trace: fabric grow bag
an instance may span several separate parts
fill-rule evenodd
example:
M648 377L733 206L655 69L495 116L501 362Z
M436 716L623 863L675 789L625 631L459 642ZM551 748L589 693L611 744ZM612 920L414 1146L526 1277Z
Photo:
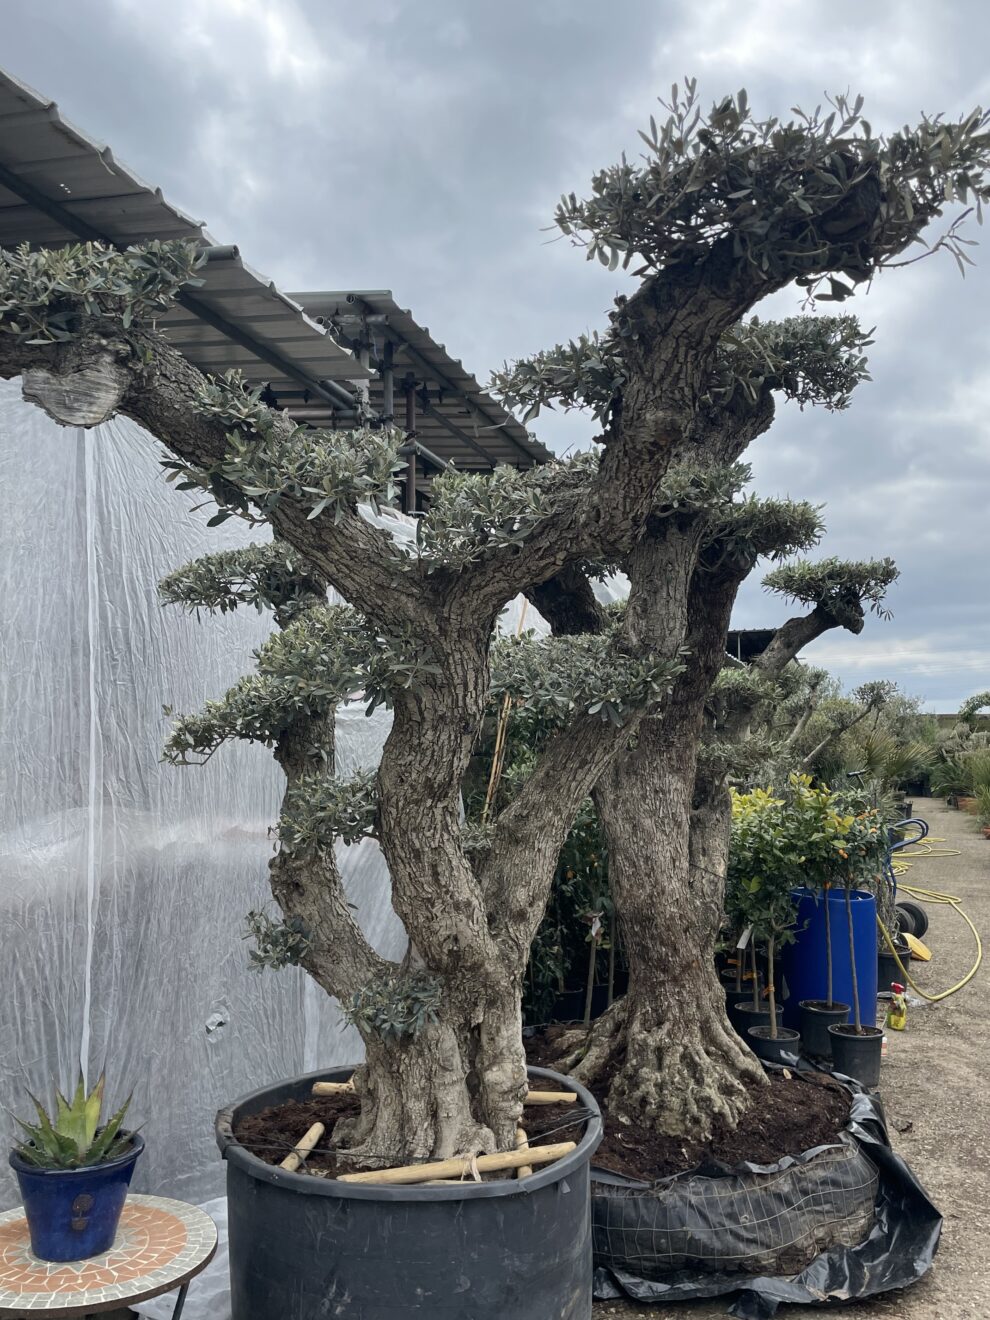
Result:
M309 1098L313 1081L349 1079L354 1067L321 1071L255 1092L217 1115L216 1136L227 1165L232 1320L455 1320L591 1320L592 1272L589 1164L603 1131L595 1098L576 1082L544 1069L529 1068L529 1075L550 1084L546 1089L572 1089L589 1116L576 1150L525 1178L439 1187L355 1184L285 1171L261 1161L237 1143L232 1131L239 1117L291 1100Z
M891 1150L880 1099L844 1077L837 1077L852 1092L851 1116L838 1144L819 1148L769 1166L742 1164L728 1171L680 1175L651 1185L592 1170L592 1201L596 1298L668 1303L736 1294L730 1313L745 1320L767 1320L781 1304L843 1302L909 1286L928 1272L937 1249L943 1219L905 1162ZM811 1071L803 1061L797 1071Z

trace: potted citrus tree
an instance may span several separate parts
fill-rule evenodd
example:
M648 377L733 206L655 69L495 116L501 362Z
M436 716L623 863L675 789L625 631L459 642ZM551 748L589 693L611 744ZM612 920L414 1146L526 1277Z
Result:
M841 812L834 796L826 787L814 787L809 776L793 775L791 781L793 806L803 825L804 847L803 871L806 886L816 892L822 904L823 934L824 998L808 998L800 1001L800 1030L806 1053L823 1058L831 1058L831 1038L828 1032L830 1026L843 1024L848 1020L850 1004L836 1000L834 993L832 926L833 910L840 902L842 856L852 818Z
M105 1123L101 1122L105 1085L103 1075L88 1095L81 1075L71 1102L57 1089L54 1117L32 1096L38 1122L19 1120L26 1139L12 1150L8 1159L16 1175L28 1223L32 1250L41 1260L57 1262L80 1260L105 1253L112 1245L136 1162L145 1144L140 1134L122 1128L130 1100L126 1101Z
M855 888L857 880L871 881L880 875L886 852L886 832L877 811L865 811L844 819L845 838L837 849L843 867L842 886L845 911L852 986L852 1023L829 1025L833 1059L837 1070L867 1086L875 1086L879 1083L883 1032L881 1028L862 1024L859 1000L853 905L856 898L873 898Z
M778 947L792 939L796 908L792 892L799 855L795 848L794 829L786 800L758 787L748 793L732 792L732 829L729 857L729 890L737 919L749 930L753 975L753 1001L736 1003L734 1013L741 1033L758 1057L778 1062L783 1052L793 1053L799 1049L799 1032L781 1025L775 986L775 963ZM764 1003L756 973L755 947L760 940L766 943L767 968L766 973L767 995Z

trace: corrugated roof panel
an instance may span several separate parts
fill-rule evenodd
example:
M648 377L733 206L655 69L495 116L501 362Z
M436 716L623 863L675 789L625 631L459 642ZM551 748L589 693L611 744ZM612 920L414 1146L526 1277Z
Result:
M461 438L445 428L443 423L417 406L417 434L430 449L443 435L457 450L465 467L484 462L484 456L476 453L471 442L484 451L490 461L526 466L551 460L553 456L544 446L530 437L525 427L483 389L477 380L405 310L396 304L389 290L298 292L291 294L309 313L337 328L338 335L351 345L367 341L380 362L386 341L393 343L395 407L399 422L403 405L401 382L407 369L416 376L417 386L432 384L430 408L463 434ZM370 385L372 401L380 406L383 392L380 380Z
M0 70L0 244L10 247L26 241L35 246L55 246L95 237L123 246L153 238L186 237L205 246L213 246L203 224L166 202L160 190L151 187L116 161L110 151L63 120L56 105ZM320 389L319 380L348 382L370 374L340 345L270 283L244 264L235 248L225 248L199 272L204 285L187 291L186 307L176 308L160 322L175 344L195 365L217 371L238 367L256 384L273 378L295 381L302 388ZM213 346L209 354L198 355L205 342L190 312L226 322L223 338L207 340ZM254 353L243 341L258 344Z

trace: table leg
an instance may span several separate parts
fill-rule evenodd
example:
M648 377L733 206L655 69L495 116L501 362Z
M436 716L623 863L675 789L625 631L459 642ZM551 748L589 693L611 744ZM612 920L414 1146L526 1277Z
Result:
M188 1280L180 1288L173 1313L172 1320L180 1320L189 1286Z

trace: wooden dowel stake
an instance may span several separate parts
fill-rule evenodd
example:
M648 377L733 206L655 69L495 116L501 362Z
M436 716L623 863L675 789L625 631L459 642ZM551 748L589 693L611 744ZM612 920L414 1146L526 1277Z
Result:
M573 1092L534 1091L527 1092L524 1103L528 1106L577 1103L577 1094ZM329 1096L353 1094L354 1090L352 1083L348 1082L318 1082L313 1084L312 1091L312 1096Z
M301 1163L303 1158L311 1152L324 1134L325 1128L321 1122L313 1124L293 1150L281 1163L279 1167L284 1170L292 1172L296 1171Z
M528 1150L529 1146L527 1134L523 1128L517 1127L515 1135L515 1145L517 1150ZM518 1166L516 1173L516 1177L520 1180L531 1176L533 1172L533 1166L529 1164Z
M338 1180L356 1183L375 1183L385 1185L411 1185L432 1180L465 1177L471 1174L473 1165L481 1173L499 1172L522 1167L553 1162L576 1149L577 1142L571 1141L495 1154L478 1156L475 1160L458 1158L416 1165L366 1172L340 1175Z

